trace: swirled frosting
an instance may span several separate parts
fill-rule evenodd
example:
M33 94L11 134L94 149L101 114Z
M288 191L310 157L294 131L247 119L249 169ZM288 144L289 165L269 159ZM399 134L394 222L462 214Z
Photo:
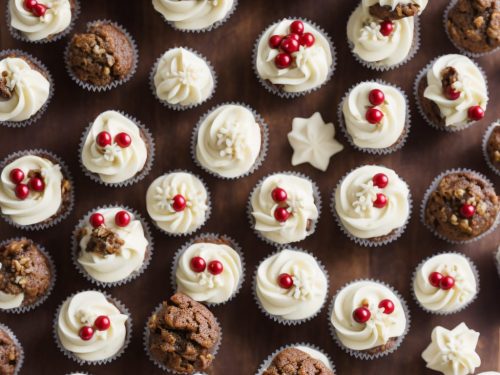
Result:
M128 316L124 314L100 292L94 291L84 291L76 294L64 302L59 313L57 321L57 334L63 348L71 352L80 359L87 361L96 361L105 359L113 356L122 348L125 343L127 331L126 323ZM110 328L104 331L94 330L94 335L90 340L86 341L82 340L79 335L80 329L84 326L93 326L97 316L106 315L110 321Z
M175 273L177 286L177 291L187 295L198 302L221 303L227 301L238 289L243 270L239 254L232 248L225 244L206 242L199 242L191 245L183 251L178 260ZM216 260L222 263L223 267L222 273L213 276L207 269L202 272L194 272L189 264L194 257L202 257L205 261L207 265L212 261Z
M444 119L446 126L459 126L469 122L468 110L471 106L480 105L485 111L489 99L485 80L480 70L474 62L465 56L457 54L450 54L442 56L435 61L427 72L427 86L424 92L424 97L434 102L439 108L441 115ZM446 97L443 92L442 79L442 71L448 67L453 67L458 74L458 80L451 86L456 90L461 92L459 97L455 100L451 100Z
M338 216L347 231L358 238L372 238L386 235L405 224L408 219L410 211L409 196L409 190L407 185L393 170L380 166L368 165L356 169L348 174L337 188L335 194L335 208ZM388 178L388 185L382 189L374 185L372 179L377 173L384 173ZM384 194L387 199L386 207L378 208L373 206L373 202L376 198L378 193Z
M209 170L223 177L232 178L243 175L251 169L260 153L262 140L261 129L252 112L244 106L238 105L222 105L209 114L203 121L200 126L198 131L196 149L196 157L200 164Z
M425 361L428 368L442 373L445 375L464 375L473 374L475 369L480 366L481 362L480 358L475 351L479 337L479 333L467 327L466 323L461 323L451 330L438 326L433 329L431 336L431 342L427 348L422 352L422 357Z
M16 308L21 306L24 300L24 294L23 292L16 294L11 294L0 291L0 309L9 309Z
M26 120L33 116L48 101L50 90L50 84L47 78L41 73L30 65L24 58L18 57L8 57L0 60L0 81L3 79L6 89L10 92L9 97L5 97L0 94L0 121L9 121L18 122Z
M94 121L89 131L86 139L82 148L81 159L83 164L90 172L98 174L101 180L107 183L119 183L127 180L133 177L143 169L147 160L148 154L147 146L141 133L141 129L132 121L128 118L120 113L115 111L107 111L100 114ZM123 132L127 134L131 137L131 145L122 149L114 140L116 135ZM108 132L111 136L113 140L111 144L104 147L99 146L97 142L98 134L104 131Z
M36 41L49 38L65 30L70 25L72 17L71 3L70 0L38 0L38 3L48 6L44 16L38 17L24 7L25 0L9 0L10 23L13 28L20 31L29 41Z
M313 225L319 216L318 209L316 205L313 188L313 184L308 180L304 178L287 174L274 174L264 179L261 183L254 191L251 197L251 203L252 215L255 221L254 228L261 233L261 235L270 240L281 244L294 242L302 240L312 233ZM287 194L286 206L290 214L289 218L284 222L278 222L274 216L274 211L282 205L275 202L272 197L272 191L278 187L284 189Z
M103 255L102 253L98 253L86 250L91 238L93 228L88 221L82 229L84 234L79 241L79 252L77 261L93 279L103 282L114 282L125 279L134 272L139 270L143 264L148 246L148 241L145 236L142 224L132 213L127 211L131 219L129 224L125 227L118 226L115 222L115 217L118 212L124 210L119 207L101 209L98 211L105 219L104 226L115 234L124 242L117 253Z
M194 53L184 48L174 48L165 52L159 61L154 76L154 83L156 90L156 94L159 99L173 105L187 106L201 103L210 97L214 88L214 79L211 71L206 61L205 61Z
M258 267L255 283L257 296L263 309L272 315L288 320L302 320L314 315L322 308L327 292L327 280L326 275L313 256L301 251L285 249L264 260ZM291 275L293 280L293 286L289 289L282 288L278 282L279 275L284 273Z
M48 219L57 213L62 203L62 187L63 177L60 166L45 158L34 155L26 155L15 160L6 166L2 171L0 177L1 181L0 190L0 208L3 214L7 216L14 222L20 225L30 225L42 222ZM24 173L25 177L22 183L28 184L29 180L28 174L31 170L39 173L44 182L45 186L44 190L40 192L30 190L28 197L23 200L16 197L15 190L16 185L11 181L10 176L11 171L17 168L21 169Z
M494 371L486 371L488 372L483 372L476 375L500 375L500 372Z
M176 234L185 234L194 231L200 227L205 221L208 209L208 194L206 189L202 182L195 176L189 173L181 172L174 172L159 177L152 182L147 191L146 198L147 210L150 216L155 222L157 226L169 233ZM178 194L182 195L186 201L186 206L184 210L178 212L174 210L172 206L173 198Z
M409 53L413 44L414 36L414 21L413 17L408 17L398 20L393 21L394 28L392 33L388 36L382 35L380 31L380 21L369 14L368 8L359 5L350 17L347 26L347 37L354 47L353 51L361 60L383 66L390 66L395 65L403 61Z
M471 301L477 293L477 283L476 278L469 262L464 256L454 253L447 253L434 256L429 259L417 270L413 285L415 295L420 304L425 308L432 311L449 312L459 309ZM455 281L453 288L446 290L432 286L429 281L429 275L433 272L439 272L444 276L452 276Z
M395 338L404 334L407 323L407 319L401 302L397 296L387 287L377 282L369 281L358 281L344 287L338 294L335 299L331 318L331 322L335 329L338 338L342 343L346 347L353 350L369 350L386 344L391 338ZM368 308L371 314L370 319L365 323L358 323L353 318L353 314L354 310L363 306ZM390 299L393 303L395 308L391 314L384 314L384 308L378 308L380 302L385 299Z
M406 110L407 108L405 98L399 90L392 86L380 84L376 82L362 82L352 89L343 103L342 108L346 129L355 145L361 148L366 148L379 149L389 147L396 143L399 139L405 128L407 117ZM384 93L385 99L383 103L377 107L384 115L381 122L377 124L372 124L367 121L365 116L367 109L372 106L368 100L370 91L375 89L379 89Z
M291 53L295 63L288 68L284 69L278 69L274 62L275 58L279 52L277 49L272 49L267 42L272 35L285 35L289 34L289 28L293 20L283 20L268 28L264 33L259 42L255 64L259 75L262 79L270 81L274 85L278 85L283 90L287 92L304 92L315 88L323 84L328 78L333 62L332 54L328 40L315 27L304 21L304 32L309 32L313 34L315 38L315 43L310 47L300 47L299 51Z
M407 4L414 4L419 6L419 14L424 10L427 5L428 1L429 0L362 0L362 5L367 8L374 5L378 4L383 7L390 7L392 11L393 10L395 9L397 5L402 4L402 5Z

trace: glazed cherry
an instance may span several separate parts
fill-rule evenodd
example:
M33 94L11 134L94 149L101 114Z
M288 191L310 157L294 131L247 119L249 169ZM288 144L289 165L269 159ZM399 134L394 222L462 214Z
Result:
M129 147L132 142L131 138L127 133L123 132L119 133L115 136L115 142L122 148L124 148Z
M375 201L373 201L373 206L377 208L384 208L387 204L387 198L384 194L380 193L378 193L376 197Z
M299 42L295 39L288 37L284 39L281 44L280 47L283 51L289 54L296 52L299 50Z
M380 23L380 31L383 36L387 36L391 35L394 29L394 24L389 20L387 20Z
M277 187L272 190L272 199L277 203L286 201L287 197L287 194L285 190L279 187Z
M22 182L25 177L25 176L24 172L20 169L18 168L12 169L9 175L10 179L14 184L18 184Z
M214 261L209 262L208 267L207 266L209 272L213 275L218 275L222 273L223 271L223 266L221 262L217 260L212 260Z
M275 211L274 210L274 215L275 219L279 222L286 222L288 219L290 215L289 211L284 207L277 207Z
M293 40L300 41L300 38L301 36L297 34L293 33L290 34L289 35L288 33L287 38L295 39Z
M94 323L95 328L100 331L105 331L109 329L111 324L109 317L104 315L102 315L97 317Z
M445 91L445 96L450 100L456 100L460 97L461 93L461 92L451 87L448 87Z
M97 228L103 225L104 225L105 220L103 215L99 213L94 213L90 216L89 220L89 224L90 223L92 227Z
M377 124L381 122L384 116L382 112L379 109L375 108L371 107L373 108L369 108L366 112L365 117L368 122L372 124Z
M290 55L286 53L279 53L275 58L275 64L279 69L283 69L288 67L291 65L292 59Z
M371 315L370 311L365 307L357 307L353 312L353 319L357 322L361 324L365 323L370 319Z
M29 194L29 190L28 185L24 184L21 183L21 184L16 185L15 190L15 194L18 199L23 200L27 198Z
M278 49L283 39L283 37L279 35L274 35L269 38L269 46L274 49Z
M32 190L38 192L40 192L44 190L45 188L45 184L42 178L38 177L34 177L30 179L29 184Z
M24 6L28 11L32 11L34 6L37 4L37 0L25 0L24 2Z
M435 287L438 288L440 287L440 283L443 278L443 276L441 273L437 272L433 272L429 275L428 279L430 284Z
M107 131L103 131L99 133L96 138L96 142L100 147L104 147L112 144L112 138L110 134L111 133L105 132Z
M126 211L122 210L118 212L117 212L115 216L115 223L120 227L125 227L130 224L131 218L128 212Z
M442 278L439 285L441 289L446 290L452 289L455 284L455 279L451 276L446 276Z
M483 109L478 105L474 106L471 106L468 110L468 116L471 120L478 121L482 119L484 117L485 113Z
M385 188L388 184L389 180L387 176L383 173L378 173L374 175L372 179L373 185L378 187L382 189Z
M467 204L463 204L460 208L460 213L462 217L466 218L470 218L474 215L475 211L475 207L473 205Z
M44 16L48 8L43 4L38 3L34 5L32 9L32 12L35 16L40 17Z
M389 299L384 299L379 303L378 307L384 309L383 313L387 314L391 314L394 311L395 307L393 302Z
M313 46L315 42L315 38L313 34L308 32L306 33L304 33L300 38L299 42L301 46L309 47Z
M82 340L86 341L91 340L94 334L94 330L92 327L88 326L83 326L79 331L79 335Z
M178 194L174 196L172 200L172 208L175 210L173 211L179 212L183 211L186 207L186 200L184 196L180 194Z
M197 256L195 257L193 257L190 262L190 266L193 271L199 273L204 272L206 268L206 264L205 260L201 257Z
M292 22L290 26L290 30L291 32L296 34L301 35L304 33L304 26L303 22L299 20L296 20Z
M383 92L379 89L374 89L369 92L368 98L371 104L375 106L381 105L384 101L385 100L385 96Z
M278 283L280 287L286 289L290 289L294 284L292 276L287 273L283 273L278 276Z

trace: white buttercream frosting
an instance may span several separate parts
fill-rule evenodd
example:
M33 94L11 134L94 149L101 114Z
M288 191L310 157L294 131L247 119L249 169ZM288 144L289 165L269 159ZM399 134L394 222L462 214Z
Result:
M0 309L11 309L16 308L21 306L24 300L24 294L23 292L16 294L9 294L2 291L0 291Z
M362 0L362 5L365 7L369 7L378 4L383 7L390 7L391 11L395 9L397 5L401 4L402 5L411 4L418 5L419 7L419 15L424 10L428 3L428 0Z

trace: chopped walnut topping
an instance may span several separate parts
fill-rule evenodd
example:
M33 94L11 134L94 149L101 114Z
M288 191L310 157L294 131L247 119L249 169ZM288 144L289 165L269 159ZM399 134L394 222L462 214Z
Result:
M8 81L7 76L8 78L8 72L4 71L1 73L0 82L0 97L5 99L7 100L11 98L12 96L12 91L9 87L8 85Z
M441 79L443 90L444 92L448 92L450 90L454 90L453 84L458 81L458 72L452 67L445 67L441 72Z
M104 226L102 226L93 229L90 235L90 239L87 244L85 251L95 253L100 255L104 257L111 254L119 254L124 243L124 242L117 234Z

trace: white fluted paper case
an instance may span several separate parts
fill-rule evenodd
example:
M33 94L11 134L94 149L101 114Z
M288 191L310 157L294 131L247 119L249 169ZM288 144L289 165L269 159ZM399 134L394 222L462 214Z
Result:
M493 172L499 176L500 176L500 169L496 167L495 166L492 162L488 154L487 149L488 140L492 133L495 128L496 127L500 127L500 119L492 123L487 129L483 137L482 142L482 147L483 155L488 166Z
M7 326L1 323L0 324L0 330L1 330L5 331L12 340L15 346L17 347L19 355L17 364L13 375L19 375L22 367L24 363L25 356L24 349L19 340L12 330Z

